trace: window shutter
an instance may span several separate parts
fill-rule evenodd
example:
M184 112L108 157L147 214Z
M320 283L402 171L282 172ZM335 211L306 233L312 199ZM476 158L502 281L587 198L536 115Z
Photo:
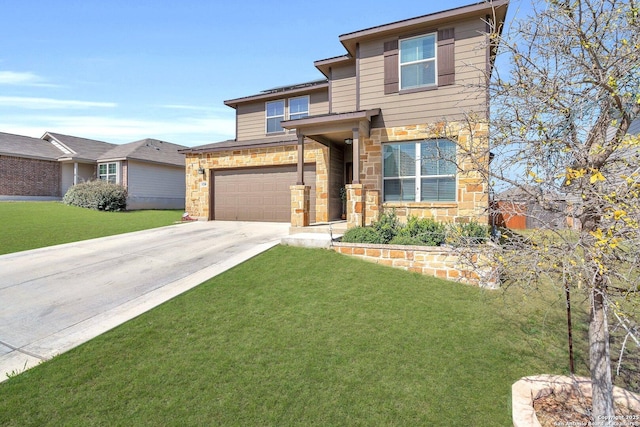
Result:
M384 42L384 93L386 94L397 93L399 89L399 73L398 71L399 67L398 60L399 62L398 53L398 40Z
M453 85L455 82L455 64L454 49L455 43L454 32L454 28L443 29L438 30L438 49L437 53L438 67L438 86Z

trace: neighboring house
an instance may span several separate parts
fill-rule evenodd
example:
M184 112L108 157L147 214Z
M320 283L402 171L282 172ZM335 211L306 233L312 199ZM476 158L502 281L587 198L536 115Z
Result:
M0 133L0 196L58 197L61 195L61 168L57 159L61 152L49 142L40 139L4 133Z
M488 95L486 79L493 66L495 46L491 45L490 22L503 23L508 0L480 3L344 34L338 38L348 53L314 63L326 79L268 90L255 95L229 100L224 104L236 110L236 139L185 149L187 183L186 210L190 215L209 220L257 220L290 222L294 227L341 218L340 188L346 185L348 226L366 225L376 219L381 210L394 210L402 219L414 215L452 222L488 221L488 193L486 180L472 163L488 163Z
M117 145L97 158L97 174L98 178L121 184L125 186L128 192L127 209L131 210L140 209L183 209L185 205L185 164L184 155L178 152L186 147L154 139L146 139L122 145Z
M561 194L543 194L539 188L531 186L525 186L521 188L513 187L495 195L492 205L492 225L517 230L546 228L559 229L578 227L578 220L575 216L575 205L567 195Z
M152 139L148 139L120 145L50 132L46 132L40 139L3 133L0 133L0 196L32 196L61 198L72 185L94 179L103 179L126 186L129 194L127 209L183 209L185 189L184 156L178 152L186 147Z
M59 150L57 160L60 165L61 173L61 187L60 196L64 195L70 187L78 183L87 181L92 179L96 179L96 164L97 160L101 155L117 146L116 144L50 132L47 132L40 138L46 141Z

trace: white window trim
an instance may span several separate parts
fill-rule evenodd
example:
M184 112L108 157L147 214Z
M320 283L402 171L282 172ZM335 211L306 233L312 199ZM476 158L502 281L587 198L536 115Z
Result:
M415 171L414 175L408 176L386 177L384 174L384 154L383 156L382 175L383 179L382 192L382 197L383 203L410 203L411 201L407 200L385 201L384 186L384 180L410 179L414 179L414 185L415 197L413 202L426 203L457 203L458 173L441 175L423 175L420 173L421 169L421 161L422 157L421 148L421 144L426 140L419 140L415 141L408 141L404 142L400 141L396 141L385 143L390 145L401 144L415 144ZM455 180L454 200L421 200L421 184L423 178L431 179L444 178L454 178ZM451 142L455 144L452 140Z
M276 134L280 134L285 132L285 129L280 130L271 132L269 132L268 127L268 123L269 119L275 118L282 117L282 121L286 120L287 116L287 103L286 99L278 99L265 102L265 134L269 135ZM268 115L268 107L267 107L269 103L275 103L278 102L283 102L283 115L271 116Z
M291 113L290 109L291 101L297 99L306 99L307 103L306 117L310 116L310 97L311 96L307 95L300 96L283 99L270 100L265 102L265 135L274 135L281 134L287 132L295 132L295 129L284 129L280 131L268 132L268 123L269 119L278 117L282 117L282 121L291 120ZM274 103L277 102L284 102L284 114L281 116L268 116L267 113L268 109L267 105L270 103ZM302 113L295 113L296 115Z
M115 176L116 180L115 184L120 184L120 162L104 162L98 164L98 179L102 180L102 176L106 176L106 180L108 183L108 177L115 174L110 174L108 171L110 163L111 164L115 164L116 166ZM100 174L100 166L102 165L106 165L107 171L108 172L104 175Z
M403 38L399 40L398 45L398 87L400 91L407 90L411 90L438 86L438 35L436 30L435 32L427 33L412 37ZM430 35L434 36L434 59L423 59L406 63L402 63L402 51L401 46L403 41L425 37ZM407 88L403 88L402 81L402 69L403 65L407 65L416 64L429 61L433 61L434 65L434 83L415 86Z
M291 114L290 109L291 101L297 99L301 99L305 98L307 101L307 108L306 113L308 118L309 114L310 106L310 96L308 95L305 95L301 96L289 98L288 97L287 107L287 111L289 114L287 119L291 119ZM294 113L297 114L301 114L299 113Z

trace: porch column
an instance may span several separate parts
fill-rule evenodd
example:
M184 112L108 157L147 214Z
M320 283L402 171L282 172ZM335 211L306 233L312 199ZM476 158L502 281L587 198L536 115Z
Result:
M353 179L352 184L360 184L360 171L361 167L360 156L359 128L352 128L353 136L352 148L353 152Z
M298 131L297 135L298 139L297 151L298 149L297 178L297 184L290 186L291 196L291 227L305 227L310 225L310 186L305 185L304 180L304 135Z
M310 186L300 185L290 185L291 197L291 227L305 227L310 225L310 218L309 214L310 208Z
M297 175L297 185L304 185L304 135L300 133L297 134L298 140L297 150L298 152Z
M362 184L350 184L346 185L347 199L347 228L358 227L364 225L364 189ZM355 169L354 174L355 176Z
M73 185L79 184L78 183L78 163L76 162L74 162L73 167Z

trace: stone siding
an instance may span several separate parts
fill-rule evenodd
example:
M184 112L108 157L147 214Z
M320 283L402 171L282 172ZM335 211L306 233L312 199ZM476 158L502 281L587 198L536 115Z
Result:
M309 225L310 209L310 186L304 185L293 185L290 187L291 195L291 227L305 227Z
M434 247L349 243L333 243L333 250L339 253L379 264L453 281L477 285L481 287L496 288L499 284L498 276L495 264L492 260L493 248L488 245L466 248Z
M0 195L61 197L61 168L59 162L0 155Z
M480 171L485 169L489 160L488 137L488 125L483 122L472 124L455 122L415 125L390 128L377 128L371 129L369 138L363 138L360 158L362 163L360 180L366 190L377 190L379 194L379 210L386 211L393 209L402 221L412 216L433 218L445 222L467 222L474 220L484 224L488 224L488 182ZM382 202L383 175L382 144L388 142L414 141L435 138L448 138L458 144L457 200L453 202Z
M280 146L226 151L203 153L186 153L186 205L185 209L191 216L207 220L210 216L210 196L209 180L211 168L217 170L236 168L267 166L296 165L298 160L297 145ZM305 145L304 163L316 163L316 201L316 222L328 222L328 167L329 153L327 148L315 142L307 141ZM199 167L205 169L205 174L198 174Z

